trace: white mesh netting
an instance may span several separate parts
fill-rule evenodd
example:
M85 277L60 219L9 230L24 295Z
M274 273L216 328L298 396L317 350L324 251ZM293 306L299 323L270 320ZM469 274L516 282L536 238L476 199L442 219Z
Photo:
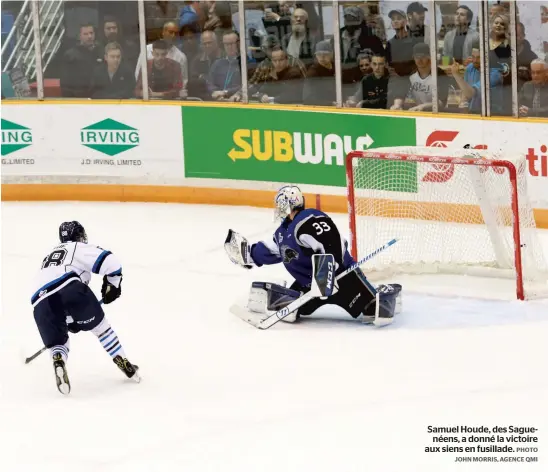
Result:
M369 261L364 267L367 274L379 278L398 273L413 274L444 273L516 278L512 199L512 183L507 168L456 164L421 162L419 157L411 161L374 159L375 153L395 153L407 156L421 156L463 158L475 158L484 160L503 160L513 162L517 171L523 285L525 298L548 296L548 269L544 252L538 237L533 213L527 193L526 161L524 156L499 155L482 150L423 147L393 147L376 149L363 153L364 157L352 159L354 202L350 201L350 210L355 216L355 227L351 231L357 242L358 257L362 257L393 238L399 239L397 244Z

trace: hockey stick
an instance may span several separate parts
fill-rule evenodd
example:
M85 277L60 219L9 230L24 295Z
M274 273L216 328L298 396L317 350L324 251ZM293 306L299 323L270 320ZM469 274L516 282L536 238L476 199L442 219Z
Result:
M320 295L311 291L294 301L284 308L258 321L251 318L244 317L240 317L249 324L261 330L266 330L278 322L292 313L312 299ZM369 260L388 248L397 242L397 239L393 239L349 267L343 272L337 276L336 281L338 281L351 272L352 272Z
M45 352L47 348L45 346L31 356L25 359L25 364L27 364L29 363L44 352ZM99 302L100 306L101 305L105 302L104 301L102 298Z

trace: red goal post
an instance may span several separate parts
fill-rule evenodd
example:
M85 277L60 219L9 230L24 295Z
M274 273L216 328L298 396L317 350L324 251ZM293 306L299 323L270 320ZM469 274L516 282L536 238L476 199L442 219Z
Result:
M497 239L496 232L501 232L500 226L512 226L511 235L506 236L513 239L513 255L506 255L513 259L511 268L515 273L517 299L526 299L522 254L522 240L520 212L520 178L525 180L525 175L520 175L522 165L506 159L481 158L486 151L459 149L453 150L441 148L409 148L385 148L367 151L351 151L346 158L347 192L349 213L351 252L354 258L359 258L360 229L357 224L358 217L391 220L426 220L452 224L461 223L458 219L451 220L451 213L457 205L462 215L470 215L470 223L481 223L485 216L473 217L472 205L476 207L476 212L483 213L485 203L479 195L477 204L469 204L475 195L473 191L469 191L467 204L454 203L449 204L444 200L453 198L450 193L433 191L433 195L427 195L428 202L402 200L399 190L381 190L368 188L379 183L360 184L357 179L368 180L377 178L374 174L388 174L378 180L394 179L392 175L381 169L391 165L386 162L415 163L419 166L435 167L452 166L446 168L456 169L473 168L478 169L474 175L484 174L490 167L496 175L489 179L505 179L509 182L507 211L511 211L511 217L501 224L498 220L488 228L489 223L482 222L486 228L485 233L492 233ZM393 264L404 263L408 266L413 264L412 257L403 257L400 262L396 254ZM496 205L504 206L504 204L488 202L495 214L498 210ZM383 234L382 237L401 238L401 234ZM371 165L361 166L364 160L375 161ZM397 223L392 223L392 230L397 233L399 227ZM452 157L442 154L463 154L463 157ZM444 183L441 179L436 189L443 188ZM467 185L466 177L462 177L463 186ZM465 264L474 266L474 260ZM367 232L367 227L365 222L363 233ZM391 200L391 195L396 195L396 200ZM386 229L391 223L387 223L382 227ZM481 190L487 194L491 189ZM374 225L376 229L380 227L375 221ZM439 244L445 244L442 237ZM363 171L364 177L360 173L362 167Z

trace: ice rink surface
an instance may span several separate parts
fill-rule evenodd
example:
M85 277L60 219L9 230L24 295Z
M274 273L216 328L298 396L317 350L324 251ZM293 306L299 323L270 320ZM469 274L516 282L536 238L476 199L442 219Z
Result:
M529 471L548 470L548 301L512 302L425 296L404 290L404 311L391 326L378 330L337 312L324 312L294 325L280 323L266 331L258 331L227 311L235 300L247 296L250 281L286 278L282 266L245 271L229 263L222 246L229 227L254 240L271 235L273 211L248 208L157 204L67 203L2 203L2 311L0 319L0 471L135 472L139 471L362 472ZM30 306L30 283L44 256L57 244L58 224L75 218L85 226L90 242L111 250L123 261L123 297L104 308L131 361L141 366L141 384L125 380L92 334L72 335L68 367L73 390L67 398L56 391L52 366L47 353L26 366L23 359L42 347ZM537 454L512 454L538 456L538 463L454 463L455 457L471 454L423 452L433 442L427 426L467 426L533 426L539 428ZM336 224L346 233L348 227L345 215L335 215ZM91 286L99 297L101 279L96 276ZM482 456L505 456L496 452Z

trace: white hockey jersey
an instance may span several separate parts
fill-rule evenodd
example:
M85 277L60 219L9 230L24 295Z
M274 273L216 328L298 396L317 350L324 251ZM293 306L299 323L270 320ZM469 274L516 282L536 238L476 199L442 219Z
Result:
M118 287L121 281L122 269L120 262L111 252L98 246L80 242L68 242L57 246L43 259L42 268L35 278L33 285L33 295L30 302L34 306L44 299L71 283L77 281L88 284L91 278L91 273L102 275L107 275L109 282Z

